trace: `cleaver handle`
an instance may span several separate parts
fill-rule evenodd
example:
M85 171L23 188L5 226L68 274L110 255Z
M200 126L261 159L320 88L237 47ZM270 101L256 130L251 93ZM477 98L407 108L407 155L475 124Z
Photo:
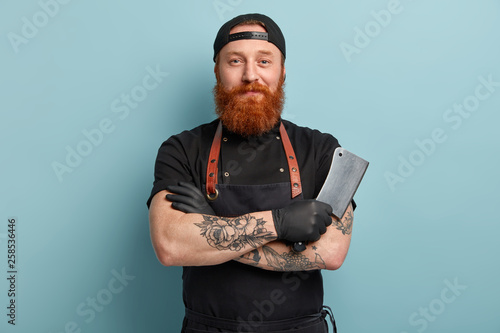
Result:
M305 250L306 249L306 245L305 242L295 242L292 247L292 250L295 252L301 252Z

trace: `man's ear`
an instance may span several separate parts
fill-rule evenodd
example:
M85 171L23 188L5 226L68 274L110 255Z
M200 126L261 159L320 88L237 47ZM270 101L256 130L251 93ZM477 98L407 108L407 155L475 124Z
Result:
M215 59L214 69L214 73L217 75L218 68L219 64L219 55L218 53Z

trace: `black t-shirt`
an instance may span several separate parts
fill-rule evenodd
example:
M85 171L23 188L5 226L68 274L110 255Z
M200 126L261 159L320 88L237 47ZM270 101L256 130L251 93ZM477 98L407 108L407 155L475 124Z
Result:
M243 138L224 129L219 160L218 173L218 182L222 184L257 185L290 181L288 166L279 131L278 125L269 132L259 137ZM151 195L147 202L148 208L153 196L158 192L165 189L167 185L175 185L180 181L192 182L200 189L205 185L207 164L211 145L218 124L218 120L211 122L173 136L164 142L159 149L155 166L155 178ZM304 199L311 199L316 197L319 192L328 173L335 148L340 146L337 140L331 135L304 127L300 127L286 120L282 120L298 160Z

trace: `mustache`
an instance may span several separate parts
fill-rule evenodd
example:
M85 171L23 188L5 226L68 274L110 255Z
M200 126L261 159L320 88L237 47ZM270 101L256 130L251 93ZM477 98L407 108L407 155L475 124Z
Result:
M262 93L266 95L270 95L271 93L270 89L268 87L256 82L253 82L248 84L240 86L237 86L233 88L228 92L231 94L240 94L250 92L257 92Z

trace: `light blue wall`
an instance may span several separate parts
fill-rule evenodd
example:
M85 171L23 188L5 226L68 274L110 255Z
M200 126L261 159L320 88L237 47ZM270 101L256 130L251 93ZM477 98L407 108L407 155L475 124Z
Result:
M248 0L128 1L27 0L2 2L0 13L0 135L1 149L0 246L2 275L7 276L7 219L17 218L16 327L7 324L8 281L3 277L0 283L1 332L179 332L183 310L181 299L181 268L163 268L156 259L149 240L146 200L152 187L154 162L159 144L171 135L214 119L211 91L213 84L212 42L220 24L240 13L262 12L276 19L287 39L287 103L284 117L297 123L334 134L344 147L372 162L356 197L358 207L350 252L342 269L324 274L326 303L333 307L341 333L500 332L499 244L498 189L500 98L500 2L492 0L468 1L392 0L364 1L252 1ZM92 298L97 298L106 305L91 307ZM136 100L127 105L123 98L132 93ZM71 155L72 149L87 155L81 158Z

